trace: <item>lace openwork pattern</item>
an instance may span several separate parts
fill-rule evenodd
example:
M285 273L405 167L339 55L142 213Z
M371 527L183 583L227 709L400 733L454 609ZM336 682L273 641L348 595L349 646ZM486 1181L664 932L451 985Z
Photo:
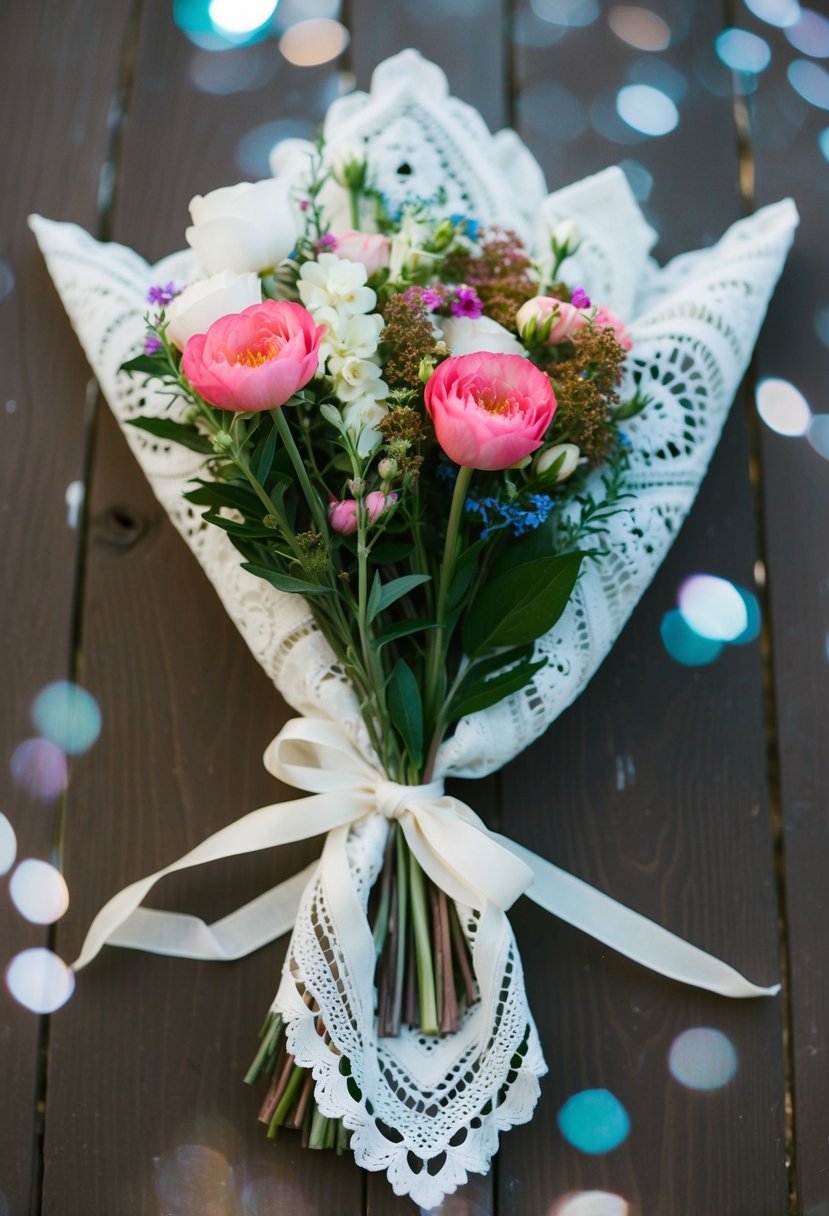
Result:
M745 368L797 224L794 206L784 201L734 225L715 248L684 255L661 270L648 256L653 240L620 170L610 170L544 198L541 170L512 132L491 136L476 111L449 97L444 74L409 51L379 67L370 93L342 98L330 110L325 131L331 144L369 139L382 186L391 200L412 192L430 198L445 186L451 209L516 228L544 243L551 224L576 217L584 242L563 273L624 319L635 342L622 393L641 387L652 402L626 426L631 445L625 507L610 518L601 539L602 559L588 561L566 612L537 648L549 660L530 686L492 708L465 718L440 751L439 775L481 777L500 768L542 733L587 685L649 583L692 505ZM359 1165L386 1172L395 1190L430 1208L474 1172L486 1172L500 1132L531 1117L545 1065L525 995L520 959L512 934L499 968L497 1016L484 1026L480 1003L470 1011L457 1034L437 1041L406 1032L397 1040L378 1040L373 1014L364 1009L342 959L342 946L318 873L303 897L275 1004L286 1017L292 1051L315 1074L315 1097L324 1114L344 1118ZM201 271L190 253L177 254L152 267L127 248L99 244L79 228L33 217L31 223L61 298L114 414L158 498L204 570L258 662L297 712L348 723L358 745L365 746L355 697L300 597L282 594L244 571L227 534L203 523L181 494L201 469L201 457L127 425L138 413L160 415L177 409L155 386L118 373L119 366L142 348L146 291L153 282L191 282ZM351 878L363 908L380 865L387 826L379 816L352 830L346 847ZM307 168L307 147L291 142L275 158L281 171L298 182ZM475 917L459 908L464 931L474 941ZM590 490L599 499L603 492L599 473Z

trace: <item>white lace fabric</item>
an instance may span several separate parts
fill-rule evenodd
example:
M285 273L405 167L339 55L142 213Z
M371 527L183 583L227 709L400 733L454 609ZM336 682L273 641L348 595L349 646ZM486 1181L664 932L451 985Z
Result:
M559 221L575 218L584 241L562 273L625 321L634 343L621 391L623 399L638 386L651 398L647 409L624 425L631 444L626 488L633 494L627 509L613 514L601 539L602 558L587 562L563 618L536 646L548 660L529 686L491 708L463 719L439 751L438 776L480 777L499 769L542 733L587 685L649 583L692 505L746 366L797 225L795 205L785 200L735 224L715 247L684 255L660 270L648 255L654 240L619 169L611 169L544 198L543 175L529 152L511 131L491 136L476 111L449 96L445 75L410 51L378 67L370 94L353 94L332 105L325 127L329 147L366 140L379 185L393 202L408 193L430 198L443 186L448 209L538 237ZM499 964L500 1013L489 1019L478 1003L456 1034L436 1041L406 1030L397 1040L377 1040L375 1018L355 996L352 977L335 967L340 945L319 873L303 898L275 1005L285 1016L291 1049L300 1063L314 1070L316 1099L324 1114L344 1118L359 1165L386 1172L396 1192L429 1209L473 1172L486 1172L500 1132L531 1117L545 1065L525 995L520 959L513 937ZM193 281L201 273L192 253L175 254L152 267L124 246L101 244L75 226L32 217L31 223L55 283L99 383L158 499L195 555L256 659L297 713L346 723L357 745L366 746L355 697L301 597L281 593L241 569L239 555L223 531L204 524L182 495L192 477L201 476L203 457L127 425L136 416L176 416L156 383L118 373L120 365L142 349L146 292L153 283ZM364 907L381 863L387 826L379 815L351 831L347 846L349 876ZM281 173L298 182L307 168L307 147L290 140L274 158ZM475 918L460 908L465 932L474 937ZM595 473L591 490L601 497L601 477Z

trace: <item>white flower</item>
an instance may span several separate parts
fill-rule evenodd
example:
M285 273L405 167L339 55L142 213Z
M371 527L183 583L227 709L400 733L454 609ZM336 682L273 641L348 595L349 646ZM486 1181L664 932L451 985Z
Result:
M193 283L172 300L165 310L168 326L167 333L170 341L182 351L189 338L196 334L205 333L213 322L226 315L240 312L248 306L260 303L262 298L259 276L253 272L237 275L227 269L220 273Z
M331 161L331 171L333 179L341 186L347 188L360 188L365 178L366 166L365 150L349 143L344 143L335 149Z
M376 428L388 412L387 407L370 396L358 398L346 404L343 410L343 418L357 446L358 453L362 456L371 455L379 446L383 438L382 433Z
M338 398L344 402L354 401L361 397L369 397L376 400L386 396L388 389L382 378L382 371L376 362L351 356L333 356L329 361L328 366L334 382L334 390Z
M489 317L483 316L477 318L463 317L455 317L441 318L443 338L453 356L463 355L482 351L497 353L527 355L526 351L518 338L504 327Z
M563 257L572 256L577 250L581 243L581 236L577 225L572 219L558 223L551 233L551 244L554 250Z
M332 309L326 308L317 311L314 315L318 324L326 325L326 332L321 347L321 357L326 358L333 356L354 356L360 359L369 359L376 354L380 334L385 324L380 314L341 316Z
M204 196L195 196L189 204L193 225L186 229L186 238L210 276L227 269L239 273L264 271L273 267L285 258L294 245L296 234L295 220L286 187L272 178L254 184L244 183L215 190Z
M399 279L405 270L413 271L429 262L434 262L438 255L426 252L422 247L432 238L432 225L408 209L404 209L398 233L392 237L389 263L390 277L393 281Z
M552 468L560 459L561 462L555 477L555 482L560 483L570 477L579 465L581 453L577 445L570 443L562 443L544 449L535 456L533 463L533 468L536 475L542 475Z
M352 315L372 312L376 302L376 293L365 285L367 277L363 264L341 259L332 254L323 253L314 261L305 262L301 268L298 288L302 302L308 310L315 314L318 309L331 307L343 315Z

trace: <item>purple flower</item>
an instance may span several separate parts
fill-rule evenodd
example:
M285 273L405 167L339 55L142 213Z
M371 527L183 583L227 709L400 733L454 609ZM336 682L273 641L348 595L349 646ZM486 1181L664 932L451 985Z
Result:
M163 349L163 345L160 339L154 333L148 333L145 338L144 343L144 354L150 356L157 354Z
M179 294L180 289L176 287L175 283L171 281L164 285L154 285L149 288L147 295L147 301L151 304L155 304L161 307L166 307Z
M309 199L304 198L299 201L299 209L304 212L310 209L311 204Z
M425 288L421 294L421 299L423 303L430 311L434 311L442 306L443 301L439 292L431 288Z
M327 233L320 237L316 243L316 248L318 253L323 252L333 252L337 247L337 239L333 234Z
M591 300L582 287L578 287L573 290L570 301L575 308L582 309L591 308Z
M457 292L456 297L450 306L450 311L454 317L465 317L476 319L483 314L483 304L473 288L461 287Z

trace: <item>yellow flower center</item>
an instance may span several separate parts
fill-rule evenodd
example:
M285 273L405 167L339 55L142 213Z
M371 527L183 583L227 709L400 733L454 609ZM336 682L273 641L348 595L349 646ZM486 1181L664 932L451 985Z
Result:
M233 365L240 364L253 369L279 357L280 351L280 345L272 339L263 349L256 350L249 348L229 353L228 362Z
M484 389L476 398L476 403L490 414L504 415L510 413L515 408L515 403L512 397L506 396L498 396L490 389Z

